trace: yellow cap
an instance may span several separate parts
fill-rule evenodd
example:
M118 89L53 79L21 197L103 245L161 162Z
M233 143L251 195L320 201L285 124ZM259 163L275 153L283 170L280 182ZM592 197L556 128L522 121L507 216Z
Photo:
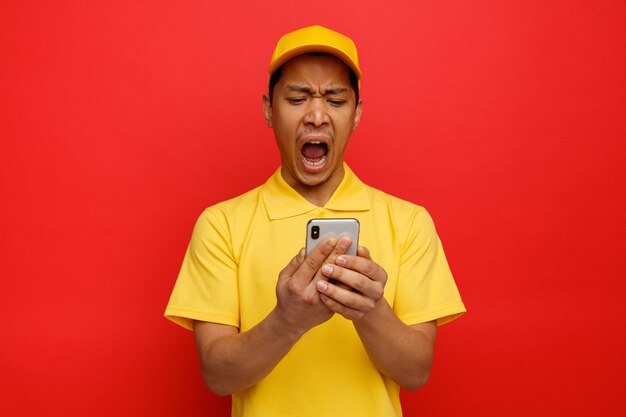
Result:
M357 51L355 43L350 38L333 30L317 25L307 27L288 33L281 37L277 44L271 59L269 70L270 75L283 64L294 57L310 52L322 52L331 54L342 60L355 74L358 80L362 74L359 67Z

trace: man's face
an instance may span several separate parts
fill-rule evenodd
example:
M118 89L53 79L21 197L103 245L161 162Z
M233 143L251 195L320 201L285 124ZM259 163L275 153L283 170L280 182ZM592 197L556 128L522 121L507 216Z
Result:
M274 133L281 156L283 178L296 190L324 185L328 182L338 185L343 177L343 161L345 148L351 134L358 124L361 113L361 103L355 104L355 94L350 85L349 68L333 55L322 55L302 55L283 64L281 77L275 87L271 104L268 95L264 96L263 104L267 124L274 129Z

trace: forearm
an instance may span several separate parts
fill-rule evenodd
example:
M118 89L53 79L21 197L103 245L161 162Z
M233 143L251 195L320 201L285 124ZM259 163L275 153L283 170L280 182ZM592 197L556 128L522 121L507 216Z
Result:
M383 298L377 304L375 308L360 320L354 320L354 325L366 349L371 360L380 372L393 380L405 389L410 390L416 389L425 384L429 376L433 358L436 329L435 323L426 323L414 326L407 326L397 317L385 299Z
M198 349L203 377L208 387L215 393L219 395L228 395L232 393L249 387L257 383L267 375L289 351L302 335L293 331L285 331L274 310L264 320L248 331L239 334L234 327L234 332L224 333L213 339L207 341L206 335L196 334L196 341L203 340L204 345L198 345ZM197 323L194 327L194 332L202 332L202 323Z
M305 256L304 247L280 273L276 288L277 304L267 317L251 329L241 333L235 327L203 322L194 322L194 331L205 383L214 392L220 395L227 395L254 385L266 377L300 338L308 330L330 319L334 313L323 304L315 285L322 277L318 270L320 265L331 257L344 252L346 248L338 247L336 239L327 239Z

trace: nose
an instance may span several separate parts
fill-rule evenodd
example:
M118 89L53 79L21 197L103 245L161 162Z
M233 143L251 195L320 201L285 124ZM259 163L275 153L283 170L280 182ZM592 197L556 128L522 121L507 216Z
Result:
M328 114L326 110L324 99L323 97L313 97L309 103L310 103L305 116L304 121L307 125L310 125L316 127L320 127L324 125L329 123L329 118Z

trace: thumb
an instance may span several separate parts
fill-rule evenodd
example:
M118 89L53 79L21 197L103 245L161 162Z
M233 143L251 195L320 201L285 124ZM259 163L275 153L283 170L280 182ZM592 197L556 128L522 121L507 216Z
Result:
M372 259L369 251L366 247L362 246L358 246L357 251L357 256L363 257L370 260Z
M296 256L294 256L287 266L282 270L279 276L279 280L281 279L285 279L293 275L298 269L304 260L305 258L305 248L301 248L301 249Z

